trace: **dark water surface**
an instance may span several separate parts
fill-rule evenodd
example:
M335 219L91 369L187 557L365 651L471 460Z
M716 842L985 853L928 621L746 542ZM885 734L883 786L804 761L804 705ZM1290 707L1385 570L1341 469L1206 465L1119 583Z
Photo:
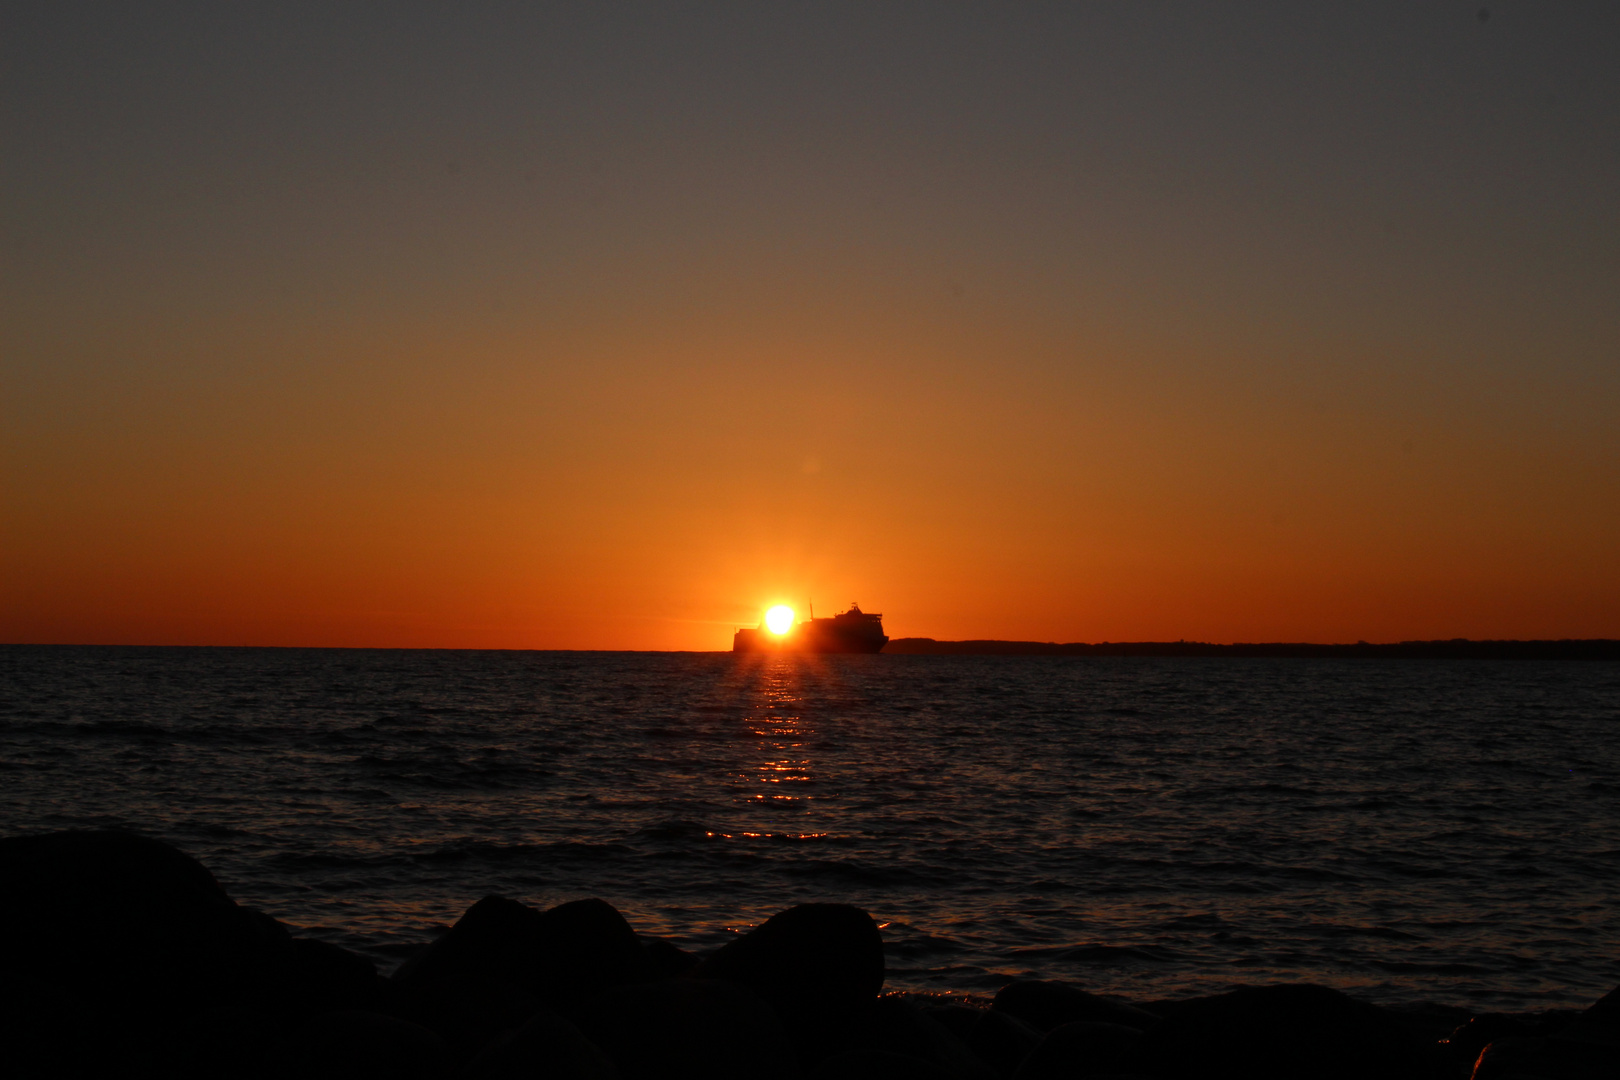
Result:
M545 905L593 894L611 900L639 928L701 951L795 901L835 898L864 906L885 923L893 987L984 992L1029 973L1143 999L1206 992L1238 983L1312 980L1387 1002L1426 1000L1506 1009L1587 1003L1620 982L1620 665L1605 663L1113 659L1022 657L778 657L676 654L0 647L0 832L120 826L163 837L202 859L233 895L302 929L392 962L490 891Z

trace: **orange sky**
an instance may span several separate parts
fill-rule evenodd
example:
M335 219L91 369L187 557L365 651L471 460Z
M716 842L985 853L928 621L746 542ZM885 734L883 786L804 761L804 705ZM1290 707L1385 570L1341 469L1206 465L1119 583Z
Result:
M130 70L63 72L51 53L88 57L81 27L33 25L7 107L7 246L0 317L0 641L716 650L772 601L883 611L890 635L1058 640L1386 640L1444 637L1620 637L1620 218L1611 199L1620 115L1611 29L1457 10L1416 20L1392 4L1336 37L1311 24L1252 19L1211 43L1196 24L986 25L842 13L841 33L806 34L739 7L666 28L684 61L586 19L546 35L490 17L449 35L404 20L391 32L444 59L424 87L345 25L256 37L226 23L148 39L108 22ZM528 32L555 52L515 60L505 43Z

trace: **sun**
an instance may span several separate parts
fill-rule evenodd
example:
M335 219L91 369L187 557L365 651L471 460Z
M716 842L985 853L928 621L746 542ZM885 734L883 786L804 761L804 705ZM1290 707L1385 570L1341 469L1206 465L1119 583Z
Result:
M795 612L791 608L784 605L779 605L771 608L766 612L765 621L767 626L772 633L779 635L785 634L794 624Z

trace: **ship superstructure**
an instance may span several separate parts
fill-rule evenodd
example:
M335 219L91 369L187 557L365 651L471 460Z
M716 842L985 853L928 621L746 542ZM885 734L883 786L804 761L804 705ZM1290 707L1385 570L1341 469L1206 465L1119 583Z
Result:
M815 618L795 624L784 634L773 633L763 622L756 628L745 628L735 631L733 652L781 651L825 653L878 653L890 639L883 632L880 614L863 612L857 603L852 603L847 611L828 618Z

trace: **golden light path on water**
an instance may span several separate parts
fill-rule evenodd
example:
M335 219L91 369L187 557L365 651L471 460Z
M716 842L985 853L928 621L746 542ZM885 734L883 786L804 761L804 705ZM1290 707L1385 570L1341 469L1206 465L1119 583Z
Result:
M758 740L766 758L751 769L734 774L739 790L736 801L741 804L794 804L809 800L808 786L814 783L807 749L816 732L806 727L795 688L797 671L789 664L777 663L761 670L758 709L741 722L750 736ZM824 839L827 833L742 831L735 834L710 832L709 836L757 838L779 836L786 840ZM786 612L791 627L792 609L777 607L768 612L768 624L775 630L777 612Z

